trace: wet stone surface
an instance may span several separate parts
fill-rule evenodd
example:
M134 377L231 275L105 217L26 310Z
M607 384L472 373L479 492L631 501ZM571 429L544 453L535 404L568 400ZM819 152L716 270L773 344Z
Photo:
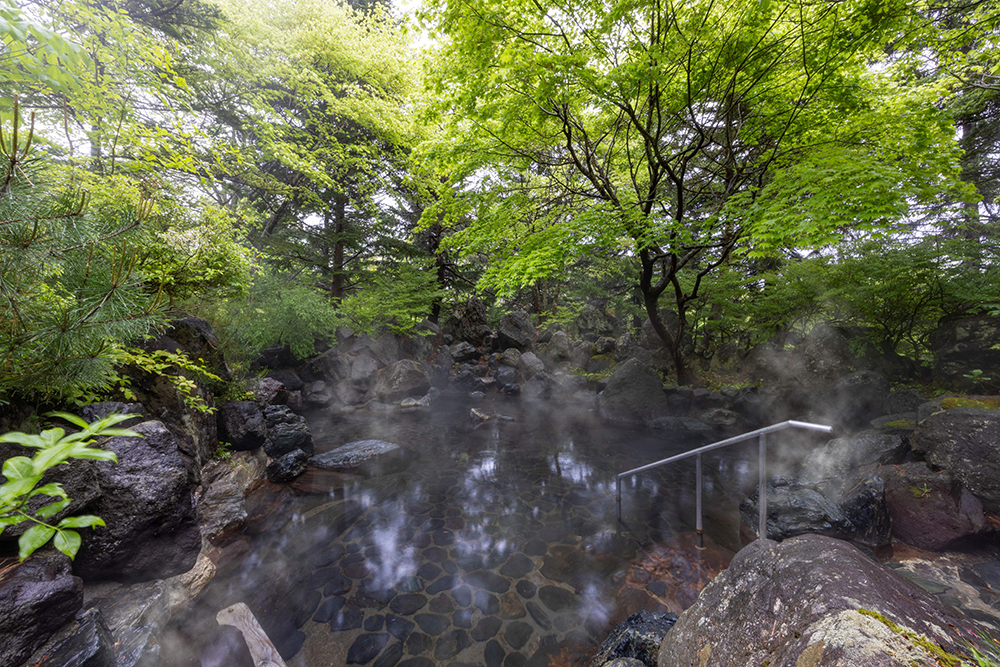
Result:
M609 629L616 588L611 573L624 572L642 552L640 545L689 529L675 514L693 499L690 471L682 467L637 478L626 489L625 517L630 533L623 533L616 519L613 473L690 448L690 443L665 439L662 431L644 439L631 432L600 427L589 413L564 419L550 410L516 414L513 422L493 422L473 431L468 422L468 409L459 405L453 416L415 413L368 421L364 415L313 416L310 422L319 454L347 442L376 439L392 442L411 450L406 472L344 478L325 491L315 486L288 496L280 518L252 539L254 576L240 572L212 583L210 594L256 599L259 594L242 587L249 581L275 581L268 608L248 603L267 628L268 614L291 614L302 618L303 647L285 659L289 667L344 663L379 667L544 666L563 647L586 645L593 651ZM661 503L682 488L682 507L665 512ZM292 599L302 599L301 609L290 609ZM184 667L180 658L164 667ZM516 413L508 404L496 412ZM215 614L207 602L205 618Z

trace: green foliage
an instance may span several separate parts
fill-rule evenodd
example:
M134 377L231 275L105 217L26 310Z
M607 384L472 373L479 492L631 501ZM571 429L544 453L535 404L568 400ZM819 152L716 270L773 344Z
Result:
M16 109L0 160L0 274L0 401L13 395L57 398L78 394L107 384L112 374L116 351L128 341L140 338L160 322L158 295L150 295L135 270L143 243L142 224L149 211L143 202L125 204L115 208L91 209L86 191L51 185L43 168L27 159L31 132L24 132Z
M11 4L0 7L0 79L10 88L24 90L38 88L64 92L79 86L78 73L90 63L81 46L65 38L24 14L21 9ZM13 97L5 97L0 100L0 108L10 109L13 105Z
M967 639L962 639L977 667L1000 667L1000 641L979 629L974 635L975 639L971 640Z
M883 228L905 216L913 204L931 201L945 189L958 190L954 131L931 90L900 90L890 68L869 67L912 14L905 2L891 2L873 13L868 3L816 3L800 0L655 3L572 1L555 8L527 1L479 0L474 8L432 0L423 16L442 43L430 77L445 134L426 152L465 194L454 201L476 217L448 243L490 257L483 281L505 294L539 280L561 277L577 256L622 251L638 259L637 280L646 310L655 317L661 295L668 294L679 317L679 335L666 338L680 377L685 375L682 349L688 313L708 288L708 277L736 256L767 257L788 247L820 247L841 240L847 231Z
M243 296L226 299L184 304L188 310L207 320L212 324L226 358L238 373L248 371L249 365L264 348L280 345L288 345L296 356L304 359L314 354L317 340L330 337L343 320L328 297L316 291L315 288L292 276L263 273L255 277L253 283Z
M160 286L170 299L184 300L198 295L203 297L213 290L224 296L239 296L251 282L252 252L239 243L238 232L234 218L226 211L214 206L207 206L202 209L198 220L187 224L172 224L157 232L155 240L143 258L141 270L146 279Z
M376 268L364 275L361 285L345 298L340 304L339 313L357 332L374 333L381 330L388 329L396 333L408 333L427 316L435 299L443 297L444 293L437 285L435 274L429 268L418 263L399 263L394 267L384 266Z
M58 482L37 486L47 471L72 459L85 459L103 461L116 461L116 455L110 451L89 447L100 437L143 437L135 431L113 427L137 415L111 415L90 424L74 415L61 412L51 412L46 416L57 417L69 422L82 430L68 435L63 428L46 429L36 436L14 431L0 436L0 443L12 443L38 450L32 457L16 456L4 461L2 471L6 481L0 488L0 534L8 527L29 521L34 524L19 536L19 557L21 562L53 538L56 548L71 558L75 557L81 542L80 534L73 529L106 525L101 518L90 515L67 517L52 525L46 521L63 510L72 502ZM28 502L35 498L55 498L52 502L31 508Z

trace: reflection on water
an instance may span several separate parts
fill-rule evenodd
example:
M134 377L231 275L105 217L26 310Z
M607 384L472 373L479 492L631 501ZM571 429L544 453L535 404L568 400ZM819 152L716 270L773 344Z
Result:
M356 440L374 438L399 443L405 451L353 476L310 472L290 487L266 487L257 495L260 508L246 535L224 549L234 565L218 576L174 629L167 665L189 665L212 635L214 612L237 601L247 602L292 667L351 663L409 667L460 664L513 667L547 664L545 657L568 645L597 644L607 632L621 573L650 545L689 528L693 521L693 466L684 464L635 476L623 482L624 531L616 521L614 473L689 449L696 444L663 432L638 432L601 426L591 413L498 399L479 408L514 416L514 421L493 420L475 430L468 421L469 403L440 404L432 412L386 416L316 414L310 419L319 453ZM715 458L706 462L706 514L713 513L713 489L735 491L753 474L743 461ZM717 539L732 541L736 531Z

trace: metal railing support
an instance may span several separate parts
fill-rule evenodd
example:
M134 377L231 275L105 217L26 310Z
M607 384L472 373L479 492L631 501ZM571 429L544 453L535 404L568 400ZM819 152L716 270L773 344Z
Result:
M616 497L618 521L622 520L622 478L690 457L696 457L696 530L698 547L703 549L703 506L702 497L703 493L702 454L734 444L758 438L759 476L759 515L758 538L767 538L766 521L767 517L766 460L767 434L791 428L797 428L827 433L832 433L832 426L789 420L707 445L652 463L620 473L616 477Z
M767 517L767 493L766 484L767 480L766 467L766 434L763 433L759 435L759 480L758 493L759 497L758 502L759 515L758 534L759 539L767 537L767 529L766 525Z
M703 528L702 493L703 489L702 484L702 456L700 453L696 455L696 528L697 546L699 549L704 548L703 541Z

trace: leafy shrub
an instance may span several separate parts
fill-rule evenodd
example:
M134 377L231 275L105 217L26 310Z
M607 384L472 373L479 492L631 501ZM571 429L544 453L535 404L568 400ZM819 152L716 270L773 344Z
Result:
M144 203L123 203L115 209L91 210L87 192L52 185L43 169L28 159L32 131L25 132L15 108L11 135L4 140L0 154L0 361L0 402L13 395L60 398L105 385L113 373L115 351L128 341L137 340L161 322L159 297L148 293L135 269L143 242L141 224L150 211Z
M19 557L21 562L54 537L54 546L69 557L74 558L81 544L80 534L73 529L106 525L100 517L89 515L64 518L53 526L46 521L66 508L71 501L59 482L37 486L46 472L72 458L105 461L116 461L116 455L109 451L90 447L98 437L143 437L136 432L126 429L112 428L116 424L136 416L115 414L89 424L77 416L61 412L50 412L47 416L59 417L79 427L81 431L67 435L63 428L46 429L36 436L19 432L10 432L0 436L0 443L13 443L39 450L33 457L15 456L4 461L2 471L6 481L0 488L0 534L9 527L28 521L35 523L19 537ZM29 501L39 496L57 498L51 502L35 509L29 507Z

